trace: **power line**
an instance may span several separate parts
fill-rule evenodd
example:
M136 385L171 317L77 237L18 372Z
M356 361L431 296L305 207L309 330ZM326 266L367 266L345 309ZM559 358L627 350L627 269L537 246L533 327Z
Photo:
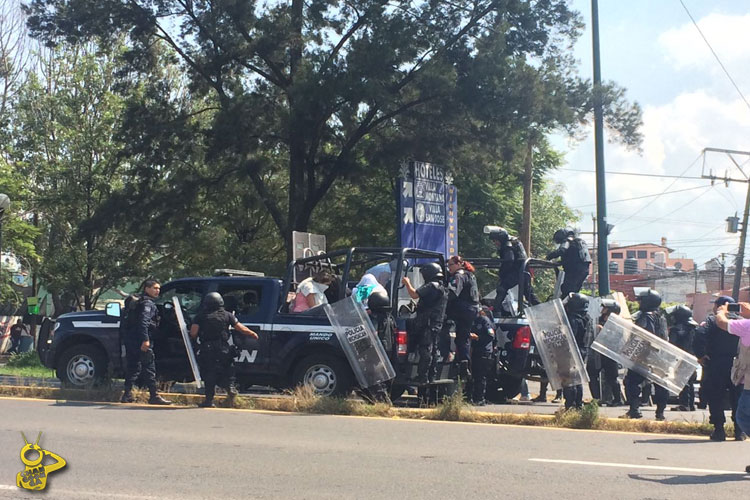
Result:
M612 203L624 202L642 199L658 196L671 194L694 190L699 189L703 189L707 186L703 185L704 186L699 186L677 190L646 195L623 199L608 201L607 202L608 205ZM590 206L595 206L595 203L589 204L571 207L571 208L575 209Z
M679 0L683 8L691 20L697 30L708 47L727 77L730 81L741 98L745 103L750 110L750 104L732 77L711 45L688 9L683 0Z
M686 203L680 206L674 210L664 215L642 225L640 227L646 226L662 220L666 218L670 215L679 211L685 207L691 204L701 197L708 193L714 187L710 185L709 186L705 186L706 190L690 200ZM625 221L626 221L630 218L626 218Z
M631 172L617 172L607 171L605 175L620 175L631 176L646 177L667 178L671 178L689 180L706 180L702 177L688 176L681 176L661 174L650 174ZM595 174L595 171L583 169L565 168L559 168L556 170L579 172Z

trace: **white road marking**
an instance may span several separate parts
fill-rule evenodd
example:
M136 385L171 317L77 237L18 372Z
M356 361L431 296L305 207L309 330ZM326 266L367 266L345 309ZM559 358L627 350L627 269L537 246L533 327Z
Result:
M148 496L117 493L109 493L98 491L62 490L54 487L54 485L50 485L50 489L54 491L55 495L60 495L80 498L84 497L99 498L105 498L132 500L155 500L164 499L165 497ZM28 491L13 485L8 485L0 484L0 490L11 491L19 493L26 493L32 496L37 492Z
M668 471L687 472L709 474L732 474L745 475L745 472L706 469L659 466L628 464L600 462L553 459L530 458L529 461L537 462L552 463L579 465L584 465L619 468L655 470Z

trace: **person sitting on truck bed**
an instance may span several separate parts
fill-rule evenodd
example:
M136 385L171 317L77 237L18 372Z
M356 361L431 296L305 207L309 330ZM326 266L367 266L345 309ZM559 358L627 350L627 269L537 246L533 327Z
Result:
M325 293L333 279L331 274L327 271L323 270L304 280L297 285L297 292L294 300L290 308L291 312L296 313L303 312L320 305L328 303Z

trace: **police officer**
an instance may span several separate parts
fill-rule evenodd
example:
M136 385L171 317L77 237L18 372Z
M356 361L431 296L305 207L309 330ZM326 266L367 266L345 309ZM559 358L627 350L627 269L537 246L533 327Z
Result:
M479 312L480 296L472 264L455 254L448 260L447 265L450 276L448 282L448 301L446 310L447 318L455 321L456 331L455 341L460 374L465 380L470 376L469 367L471 342L470 335L471 328Z
M601 365L601 373L603 373L603 394L600 394L603 400L606 396L606 401L601 403L604 406L614 407L622 405L621 389L619 381L619 364L607 356L599 354ZM601 303L602 308L597 327L597 333L601 330L611 314L619 315L621 311L619 304L614 299L603 299ZM598 390L600 373L597 373L596 385ZM591 354L597 351L592 350Z
M233 314L225 310L223 297L218 292L210 292L203 298L201 311L196 315L190 329L190 335L194 340L197 336L200 340L199 359L200 368L205 384L205 400L198 406L203 407L214 407L213 401L216 385L224 387L231 398L237 395L237 391L234 386L234 367L233 363L234 351L228 342L230 336L229 327L256 339L258 335L252 330L241 324Z
M422 266L419 271L425 283L418 290L413 287L408 277L403 277L402 282L411 298L417 300L415 332L417 338L419 358L418 369L418 383L425 384L434 379L435 373L434 362L437 356L437 341L444 320L447 301L447 296L442 268L439 264L433 262Z
M491 311L488 307L484 306L480 310L473 323L471 330L471 338L473 342L471 357L472 385L471 398L474 405L481 406L485 406L486 379L492 368L494 347L496 346L496 340Z
M685 305L677 305L672 311L671 316L673 320L673 325L669 330L669 342L690 354L694 354L694 347L695 329L698 325L693 319L691 309ZM679 406L671 408L674 411L695 411L695 402L694 385L697 379L696 372L690 378L681 392L679 396Z
M554 233L553 240L559 245L557 249L547 254L546 259L549 260L560 258L565 275L561 287L561 295L566 296L571 293L578 293L587 277L589 273L589 269L592 261L588 248L584 240L576 236L574 230L561 228Z
M580 293L572 293L568 295L565 306L566 314L582 358L586 364L589 346L593 340L593 328L588 313L589 300L586 296ZM583 384L569 385L563 387L563 394L565 402L565 410L574 407L581 409L583 405Z
M703 368L702 386L704 395L707 399L710 416L709 421L715 429L709 438L714 441L724 441L726 437L724 426L726 420L724 412L724 398L728 391L732 409L732 418L735 423L735 436L741 440L742 433L748 431L737 432L736 411L738 398L741 391L731 381L731 372L733 360L738 348L738 337L730 334L717 326L715 314L722 305L735 303L734 298L727 296L720 296L715 300L713 311L697 329L694 341L694 353Z
M393 344L393 333L396 329L396 324L391 312L391 303L387 293L382 289L371 292L366 301L367 310L377 331L377 335L386 352L391 352ZM390 400L387 384L380 383L361 391L364 398L371 402L389 402Z
M656 335L664 340L668 340L668 334L665 320L658 311L662 300L660 294L653 290L649 289L636 296L639 303L639 311L633 316L636 325ZM624 381L627 400L630 408L625 417L636 419L643 417L639 409L641 401L641 386L645 381L644 377L629 369ZM664 411L667 405L668 393L666 389L655 383L656 420L665 420Z
M124 331L124 342L126 350L126 375L123 394L121 398L121 403L129 403L135 401L131 389L138 378L146 385L150 393L149 404L158 405L168 405L172 403L157 394L156 383L156 371L153 347L153 337L158 327L159 320L158 311L154 299L159 296L161 285L157 280L149 279L144 282L143 293L135 298L138 302L128 319L129 326Z
M493 309L495 316L499 316L504 312L503 303L509 290L519 284L519 280L527 255L521 241L512 236L502 227L486 226L484 231L489 233L489 238L496 246L501 262ZM531 285L530 277L524 273L524 296L531 305L535 305L540 302L535 295Z

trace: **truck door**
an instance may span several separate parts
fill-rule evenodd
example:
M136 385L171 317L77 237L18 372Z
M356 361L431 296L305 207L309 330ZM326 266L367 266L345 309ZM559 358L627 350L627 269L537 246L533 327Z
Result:
M251 337L232 330L232 342L237 347L239 352L235 360L235 366L238 373L260 373L269 371L269 337L271 333L271 324L264 323L272 306L268 304L273 300L269 293L264 293L264 287L262 283L238 283L226 282L219 285L218 291L223 297L226 311L233 312L240 322L257 333L259 337L257 340Z
M157 363L157 372L159 376L168 380L192 380L193 378L183 338L178 325L172 302L172 297L177 297L182 309L188 328L199 309L205 289L204 283L198 281L194 282L178 282L165 285L165 289L155 301L161 316L159 327L159 334L154 341L154 351Z

